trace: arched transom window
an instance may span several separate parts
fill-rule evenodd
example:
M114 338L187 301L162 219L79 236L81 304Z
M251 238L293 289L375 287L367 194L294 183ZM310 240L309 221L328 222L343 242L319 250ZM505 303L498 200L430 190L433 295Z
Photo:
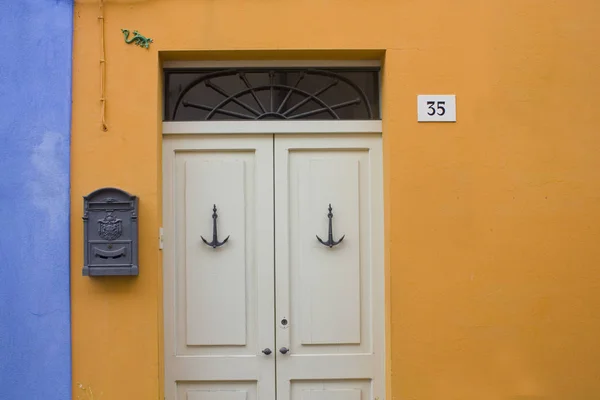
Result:
M380 120L379 89L379 68L230 68L228 69L165 69L165 84L164 121L250 120Z

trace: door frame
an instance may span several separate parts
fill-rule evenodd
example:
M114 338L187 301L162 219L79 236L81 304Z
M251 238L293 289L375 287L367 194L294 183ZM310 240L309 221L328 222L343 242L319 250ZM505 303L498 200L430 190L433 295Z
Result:
M218 135L247 134L251 135L262 134L350 134L354 133L382 135L382 120L356 120L334 121L306 121L188 121L162 122L162 136L177 135Z
M386 397L391 395L390 383L391 365L390 331L391 327L390 314L390 277L387 236L388 215L386 211L388 202L387 159L384 147L383 124L381 120L372 120L314 121L315 120L283 121L163 121L161 127L160 152L162 156L164 149L163 140L171 136L242 135L272 134L276 135L287 134L308 134L323 135L346 134L367 134L380 135L383 157L383 215L384 219L383 236L384 241L383 258L384 289L383 298L384 315L383 366L384 373L382 377ZM264 66L275 67L295 67L299 66L328 67L343 66L347 67L382 66L377 60L355 61L346 60L342 61L272 61L252 60L248 61L171 61L163 63L163 68L226 67L260 67ZM160 310L159 323L160 337L159 350L161 391L164 395L165 382L164 309L164 254L160 254L160 261ZM165 213L164 202L164 170L161 161L159 190L161 194L160 216L162 227ZM159 240L162 244L162 235Z

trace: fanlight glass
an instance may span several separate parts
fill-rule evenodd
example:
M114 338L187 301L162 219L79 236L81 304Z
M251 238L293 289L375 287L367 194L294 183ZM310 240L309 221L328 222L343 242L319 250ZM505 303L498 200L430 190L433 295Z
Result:
M164 121L252 120L367 120L380 119L379 88L379 68L327 68L281 68L277 69L253 68L234 68L230 69L165 69L165 88Z

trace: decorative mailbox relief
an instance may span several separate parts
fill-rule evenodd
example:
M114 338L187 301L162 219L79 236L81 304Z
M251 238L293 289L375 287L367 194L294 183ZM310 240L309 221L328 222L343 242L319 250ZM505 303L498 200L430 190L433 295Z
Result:
M123 275L138 276L138 198L116 188L101 188L84 197L84 259L83 276L112 276Z

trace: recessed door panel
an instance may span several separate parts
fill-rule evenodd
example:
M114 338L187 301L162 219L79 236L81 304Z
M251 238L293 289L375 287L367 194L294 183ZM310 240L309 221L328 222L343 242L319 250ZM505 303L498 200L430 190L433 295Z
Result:
M307 380L309 381L293 381L291 385L291 400L371 400L370 380L337 380L315 381Z
M353 152L332 150L328 152L314 151L291 151L290 156L290 174L292 182L290 203L294 216L292 220L290 270L292 276L290 289L298 306L299 318L294 325L299 327L299 345L318 345L361 344L361 274L360 251L360 160L367 158L364 151ZM333 234L329 237L329 220ZM330 246L322 244L330 241Z
M173 400L257 400L257 388L255 383L251 382L182 382L177 384L177 397Z
M180 219L186 230L185 274L186 294L185 308L186 346L241 346L247 344L247 311L254 314L256 306L256 289L254 283L247 280L253 276L246 274L247 267L245 246L246 238L252 231L246 232L246 220L253 224L252 217L245 214L247 210L252 211L251 196L247 196L247 191L253 192L253 174L255 158L253 153L238 153L216 152L207 157L204 152L186 154L184 163L185 185L185 213ZM215 246L228 239L222 246L213 248L205 243L202 238ZM248 181L246 186L246 169L248 174ZM252 326L256 321L250 320ZM248 285L250 294L246 289Z
M187 400L247 400L247 391L217 390L194 390L187 392Z
M302 391L301 399L304 400L361 400L361 393L360 389L306 389Z

